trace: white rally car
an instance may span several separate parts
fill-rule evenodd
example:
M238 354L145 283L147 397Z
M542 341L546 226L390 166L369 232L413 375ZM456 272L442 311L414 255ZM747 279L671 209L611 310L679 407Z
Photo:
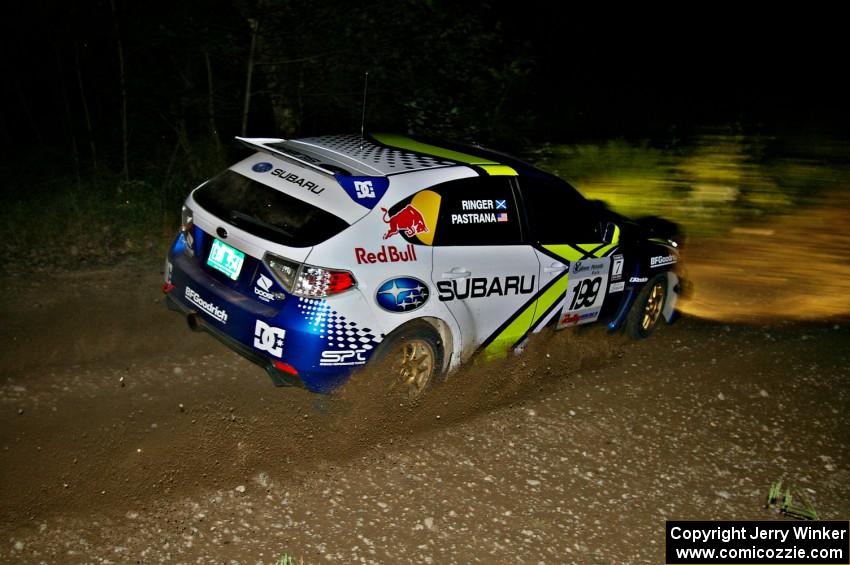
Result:
M276 384L299 384L313 391L328 391L344 382L352 370L373 360L390 359L394 379L412 397L474 355L497 356L519 347L530 334L550 325L559 328L600 321L638 338L649 336L660 317L672 322L681 285L675 270L678 254L669 223L659 220L637 224L609 211L600 203L586 200L566 182L508 156L478 147L436 144L397 135L340 135L288 140L239 138L254 153L196 188L186 199L180 231L168 253L163 287L170 307L187 315L191 328L207 331L265 368Z

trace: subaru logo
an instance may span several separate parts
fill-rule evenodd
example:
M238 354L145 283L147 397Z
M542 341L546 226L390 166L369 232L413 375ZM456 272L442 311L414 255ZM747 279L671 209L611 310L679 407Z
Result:
M270 171L273 167L272 163L264 162L260 162L253 165L252 168L253 172L264 173Z
M376 301L381 308L390 312L401 313L418 309L427 302L429 295L428 286L423 282L413 277L400 277L388 280L379 287L376 293Z

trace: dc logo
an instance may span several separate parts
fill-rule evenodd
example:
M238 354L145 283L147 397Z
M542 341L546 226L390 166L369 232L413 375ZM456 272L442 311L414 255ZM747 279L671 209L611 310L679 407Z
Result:
M354 181L354 186L357 198L361 199L364 198L377 198L371 181Z
M252 168L253 172L264 173L270 171L273 167L272 163L264 162L260 162L253 165Z
M273 327L260 320L256 320L254 343L254 347L262 351L266 351L272 355L279 358L281 357L285 334L285 330L280 328Z

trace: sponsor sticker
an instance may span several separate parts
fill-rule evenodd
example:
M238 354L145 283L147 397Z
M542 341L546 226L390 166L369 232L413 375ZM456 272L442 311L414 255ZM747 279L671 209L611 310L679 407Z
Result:
M377 203L384 195L389 185L389 180L384 177L373 177L336 175L336 178L338 182L352 200L366 208L373 209Z
M592 260L587 260L583 261L575 261L572 265L571 274L580 274L583 276L590 276L602 274L602 272L606 266L606 260L600 260L594 261Z
M355 248L354 253L358 264L391 263L417 261L417 258L414 245L409 243L403 251L393 245L381 246L379 251L375 252L367 252L365 248Z
M631 277L629 280L630 283L644 283L648 281L648 277Z
M471 212L467 213L451 214L451 224L470 224L495 223L498 221L507 221L507 214L499 214L506 218L503 220L499 220L496 214L483 212L481 213Z
M535 289L535 275L528 276L524 275L518 276L511 276L487 278L482 277L446 280L437 281L438 295L440 301L463 300L469 298L481 298L495 295L499 296L531 294Z
M623 281L619 281L621 282L611 283L609 286L609 292L612 293L616 292L620 292L624 290L625 282Z
M595 311L591 311L582 313L570 312L566 312L561 318L558 325L559 329L564 327L577 325L583 322L587 322L595 320L599 314L599 310Z
M624 259L623 255L616 254L612 256L612 268L611 281L617 281L621 280L622 276L622 272L624 263Z
M493 210L495 206L494 205L494 201L489 199L480 199L478 200L461 200L461 206L462 210ZM498 201L503 203L505 201Z
M190 287L186 285L184 293L185 298L214 319L222 323L226 324L228 317L227 311L211 302L205 300L194 290Z
M260 162L252 165L252 171L259 173L270 173L271 175L279 178L286 182L297 185L317 195L321 194L326 189L314 182L309 181L295 173L284 169L276 168L270 163L266 162Z
M265 351L278 358L281 358L283 347L285 334L285 330L280 328L274 327L260 320L256 320L253 345L260 351Z
M321 194L326 189L311 181L308 181L304 178L294 173L281 169L272 169L271 174L289 183L297 185L317 195Z
M320 362L320 366L349 366L362 365L366 363L366 349L349 349L347 350L327 350L322 352Z
M256 283L261 289L266 291L270 291L272 286L272 280L264 275L261 274Z
M661 267L666 265L675 264L677 261L677 256L670 254L663 256L655 256L650 259L650 268L654 268Z
M383 221L388 224L388 229L383 238L385 240L394 235L402 232L408 237L412 237L417 234L429 231L426 225L422 213L410 204L409 204L388 218L388 211L385 207L380 209L384 212Z
M381 308L390 312L401 313L416 310L426 303L430 294L427 285L418 279L411 277L399 277L388 280L381 285L376 292L376 301Z
M355 195L357 199L362 199L366 198L375 199L376 195L371 179L367 181L354 181L354 185Z
M460 205L461 211L450 215L452 224L479 224L505 222L510 221L507 212L499 212L501 209L507 211L507 200L489 199L477 199L475 200L461 200Z
M598 317L608 291L608 278L611 259L607 257L576 261L571 264L568 285L557 328L587 323L595 321Z
M262 274L261 274L255 283L254 292L262 301L269 302L275 300L275 295L271 292L273 281L268 277Z

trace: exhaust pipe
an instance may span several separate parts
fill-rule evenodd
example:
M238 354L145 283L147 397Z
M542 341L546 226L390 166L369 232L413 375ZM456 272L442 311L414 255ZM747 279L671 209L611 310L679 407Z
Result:
M199 314L193 312L187 315L187 322L190 329L195 332L203 332L202 322L200 318Z

